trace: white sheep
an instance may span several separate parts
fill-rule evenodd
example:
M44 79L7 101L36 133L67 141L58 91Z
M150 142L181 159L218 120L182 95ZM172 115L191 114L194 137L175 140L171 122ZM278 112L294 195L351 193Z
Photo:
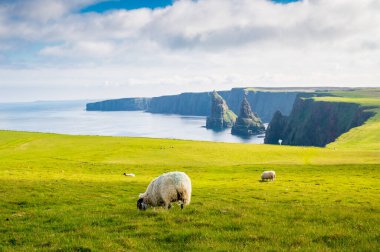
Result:
M133 177L135 177L135 174L131 173L127 174L128 173L123 173L124 176Z
M188 205L190 203L192 187L190 178L186 174L182 172L170 172L161 175L153 180L151 182L147 188L146 192L139 195L139 199L137 202L137 208L141 210L146 210L148 206L165 206L166 209L170 209L172 202L181 202L181 209L183 209L184 205Z
M269 180L274 181L276 177L276 175L275 171L264 171L261 176L262 181L267 180Z

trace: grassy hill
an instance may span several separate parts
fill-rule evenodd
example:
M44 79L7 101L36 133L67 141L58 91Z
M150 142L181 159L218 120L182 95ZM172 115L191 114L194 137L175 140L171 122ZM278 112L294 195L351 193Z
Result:
M343 250L362 251L378 251L380 247L380 108L372 108L377 114L362 126L353 129L325 148L313 148L282 146L237 144L138 138L115 137L76 136L6 131L0 131L0 251L133 251L146 250L201 251L213 249L223 251L277 251L288 250L339 251ZM166 171L182 170L191 177L193 185L192 203L182 211L177 205L169 211L159 208L141 212L136 209L137 194L144 192L150 180ZM379 98L372 89L355 91L333 91L341 97L329 97L315 98L339 102L352 102L373 106L380 106ZM271 169L276 171L278 178L275 182L263 183L259 181L261 172ZM124 177L123 172L135 173L137 177Z
M380 153L380 88L374 88L372 89L362 89L350 91L336 91L330 92L337 97L319 97L314 99L322 101L337 102L343 102L356 103L368 108L370 110L375 112L375 116L369 119L363 126L351 129L348 133L344 134L336 141L328 146L329 148L340 149L355 149L359 150L362 149L375 151Z

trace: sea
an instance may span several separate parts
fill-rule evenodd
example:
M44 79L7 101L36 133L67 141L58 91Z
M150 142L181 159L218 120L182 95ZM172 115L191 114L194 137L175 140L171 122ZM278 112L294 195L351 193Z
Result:
M210 130L205 128L206 121L206 117L202 116L189 116L160 114L156 114L140 111L117 111L113 112L87 111L85 109L87 101L41 101L37 102L13 103L0 103L0 130L9 130L35 132L56 133L62 134L79 135L120 136L177 139L219 142L240 143L263 144L265 135L261 135L245 138L232 135L230 129L219 131Z

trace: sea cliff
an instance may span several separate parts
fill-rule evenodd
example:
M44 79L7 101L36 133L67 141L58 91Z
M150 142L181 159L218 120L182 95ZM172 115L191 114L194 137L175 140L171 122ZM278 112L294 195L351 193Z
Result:
M121 99L116 99L97 102L91 103L86 104L86 110L89 111L133 111L146 110L148 109L151 98L123 98Z
M266 136L264 142L267 144L278 144L280 140L282 145L315 146L322 147L332 142L342 134L354 127L360 126L375 113L368 111L369 107L364 107L354 103L317 101L301 95L295 101L292 111L289 116L285 116L280 112L276 112L267 129Z
M209 116L211 109L211 92L204 92L202 93L183 93L178 95L174 95L148 98L129 98L96 102L87 104L87 111L122 111L141 110L154 113L188 115L201 116ZM225 100L228 106L235 114L239 113L241 103L246 92L247 99L251 106L264 123L270 121L274 113L278 111L285 115L289 115L296 97L299 92L297 91L278 90L274 91L267 91L253 90L241 88L235 88L228 91L218 91L219 95Z

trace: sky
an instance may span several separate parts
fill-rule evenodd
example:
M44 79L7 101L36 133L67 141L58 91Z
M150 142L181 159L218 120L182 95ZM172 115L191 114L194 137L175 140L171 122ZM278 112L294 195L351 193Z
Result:
M155 96L179 93L229 89L235 87L338 86L343 87L380 86L380 0L302 0L298 1L242 0L134 0L116 1L80 0L0 0L0 102L47 100L86 99L100 100L113 98Z

